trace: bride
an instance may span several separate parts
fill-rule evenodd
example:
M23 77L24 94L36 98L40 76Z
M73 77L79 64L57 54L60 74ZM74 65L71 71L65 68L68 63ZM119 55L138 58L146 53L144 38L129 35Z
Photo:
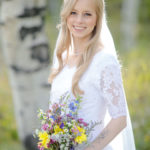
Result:
M92 138L88 141L90 142L89 146L85 147L84 150L135 150L132 128L124 91L121 74L121 66L117 58L113 41L105 20L104 7L104 0L65 0L61 12L61 18L60 31L56 45L53 61L53 66L50 74L49 81L52 85L50 93L50 102L56 102L58 98L67 91L73 96L81 95L83 99L79 116L83 118L86 122L95 121L101 121L100 125L95 127L92 133Z

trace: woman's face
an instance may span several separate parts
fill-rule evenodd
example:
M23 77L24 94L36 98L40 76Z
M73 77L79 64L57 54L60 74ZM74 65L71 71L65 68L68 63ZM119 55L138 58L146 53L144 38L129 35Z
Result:
M97 18L96 13L95 7L96 7L94 2L92 1L94 0L77 0L77 1L69 16L67 18L67 24L68 28L71 33L73 37L73 38L84 39L89 39L91 36L93 30L96 25Z

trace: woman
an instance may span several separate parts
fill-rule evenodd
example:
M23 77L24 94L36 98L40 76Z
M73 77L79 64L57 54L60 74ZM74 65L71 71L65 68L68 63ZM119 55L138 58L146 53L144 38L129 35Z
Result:
M117 58L116 54L114 50L113 42L110 35L105 23L104 10L104 4L103 0L65 0L61 13L61 18L60 33L57 41L56 48L56 58L54 57L54 61L53 68L49 80L52 85L50 95L50 99L53 103L62 95L68 90L72 96L82 95L83 98L81 111L80 109L79 114L82 118L88 122L93 121L101 121L100 125L95 127L92 133L93 137L89 139L90 145L83 150L135 150L134 142L130 120L127 107L126 100L122 83L120 65Z

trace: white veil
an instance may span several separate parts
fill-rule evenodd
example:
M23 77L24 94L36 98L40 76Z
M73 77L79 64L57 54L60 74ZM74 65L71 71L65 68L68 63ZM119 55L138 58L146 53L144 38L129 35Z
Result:
M127 125L125 129L112 141L110 145L111 145L114 150L134 150L136 149L135 146L133 132L131 122L130 116L127 104L126 102L127 119ZM111 34L109 29L107 25L106 19L106 15L104 14L102 26L101 37L102 42L104 46L104 49L108 52L115 56L117 59L117 55L114 42ZM109 115L107 113L107 116L105 120L106 123L108 123L110 119Z
M112 141L110 145L111 145L114 150L134 150L136 149L135 146L133 132L131 122L130 116L127 104L126 102L127 119L127 125L125 129ZM106 15L104 14L102 26L101 37L102 42L104 46L104 49L113 55L117 58L117 55L114 42L111 34L109 29L107 25L106 19ZM107 116L105 120L106 123L108 123L110 119L109 115L107 113Z
M134 150L136 149L135 146L133 132L130 117L128 107L126 104L127 118L127 125L125 129L109 144L112 146L113 150ZM107 52L112 54L113 55L117 58L117 55L113 39L109 29L107 25L105 12L104 14L102 26L101 37L102 42L104 46L104 48ZM60 37L61 29L60 29L56 44L56 45L53 56L53 67L55 68L58 64L56 56L56 51L57 47ZM109 122L110 118L108 114L109 113L107 113L105 121L107 123Z

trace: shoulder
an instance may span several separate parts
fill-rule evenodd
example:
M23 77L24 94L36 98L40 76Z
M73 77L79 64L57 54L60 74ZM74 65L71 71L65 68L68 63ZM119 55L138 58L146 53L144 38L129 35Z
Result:
M105 50L100 50L100 51L96 53L93 59L93 61L94 61L96 66L101 68L105 66L109 66L114 65L120 67L121 67L120 63L116 54L109 53L109 52L104 49Z

